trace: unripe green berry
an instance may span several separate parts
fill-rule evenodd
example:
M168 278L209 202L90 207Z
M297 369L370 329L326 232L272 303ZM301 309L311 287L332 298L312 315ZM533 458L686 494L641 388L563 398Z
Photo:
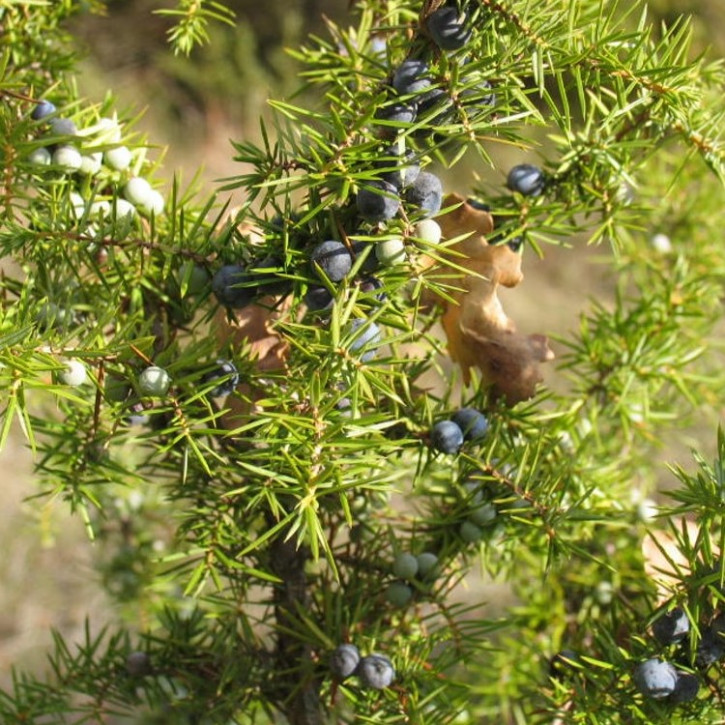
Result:
M152 189L145 202L139 205L139 209L147 216L158 216L164 212L165 208L165 200L162 194L157 189Z
M410 601L413 594L412 589L407 585L402 582L391 582L386 591L386 598L389 603L397 607L405 607Z
M94 153L82 155L81 164L78 170L81 174L88 176L92 176L96 174L100 171L102 163L102 153L98 152Z
M438 564L438 557L431 552L423 552L417 556L418 570L418 576L423 579L431 577L436 571Z
M119 146L104 152L104 160L107 166L118 171L122 171L126 169L130 166L132 159L132 155L129 149L125 146Z
M46 147L40 147L33 150L28 156L28 161L33 164L45 166L46 165L50 165L52 160L52 154Z
M171 378L167 371L160 367L152 365L143 370L138 379L138 386L141 393L145 395L159 397L165 395L171 383Z
M56 148L52 155L52 163L57 166L61 167L64 171L71 172L78 171L82 165L82 157L78 149L70 145L61 145Z
M417 558L412 554L407 552L399 552L395 557L392 568L394 575L402 579L409 580L413 580L418 572L419 566Z
M182 287L186 281L185 295L195 296L204 292L209 286L211 282L211 276L205 268L190 262L186 262L179 267L179 277Z
M58 375L59 380L64 384L73 387L77 387L86 382L88 376L86 367L81 361L72 359L64 361L65 367Z
M437 245L440 241L442 236L442 231L438 222L430 218L426 218L416 223L414 229L415 237L426 243Z
M491 523L496 518L497 514L496 507L490 503L486 503L471 510L469 517L470 521L471 521L478 526L485 526Z
M376 257L380 263L386 266L391 266L403 263L406 261L405 245L402 239L398 238L392 238L377 242L375 246L375 253Z
M459 532L461 537L465 542L470 543L478 542L483 537L483 532L480 527L470 521L465 521L460 527Z
M145 203L153 188L146 179L139 177L131 177L125 185L123 192L126 199L134 205L140 205Z

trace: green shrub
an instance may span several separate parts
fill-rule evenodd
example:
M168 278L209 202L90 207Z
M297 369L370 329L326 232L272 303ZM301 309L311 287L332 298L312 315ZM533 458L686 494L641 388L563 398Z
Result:
M688 22L681 18L655 35L642 10L599 1L530 3L519 0L453 2L462 27L426 30L440 0L359 0L348 21L293 52L309 104L273 99L258 139L232 142L240 172L209 197L166 179L128 118L117 118L112 96L97 103L76 97L72 43L62 23L84 3L0 3L1 244L7 262L0 283L0 385L3 391L1 441L22 430L36 461L38 494L62 499L102 545L98 565L106 590L120 604L120 621L76 644L56 636L48 675L19 674L0 700L2 722L320 723L325 722L716 722L723 692L723 469L725 437L718 433L714 464L697 452L694 470L673 464L676 483L653 518L646 496L668 475L659 458L679 435L705 435L697 447L707 448L724 390L718 333L725 276L721 238L723 74L720 62L690 55ZM505 311L533 254L548 255L555 244L582 258L586 244L598 244L617 284L612 300L591 300L576 331L552 341ZM228 17L219 3L181 3L172 40L187 53L207 32L198 11ZM677 642L663 642L650 627L679 606L692 626ZM478 601L501 590L476 586L475 572L511 588L511 601ZM518 148L518 162L541 170L500 168L501 147ZM55 104L55 116L31 118L40 98ZM244 202L233 212L220 198L232 189ZM516 287L500 305L498 285Z

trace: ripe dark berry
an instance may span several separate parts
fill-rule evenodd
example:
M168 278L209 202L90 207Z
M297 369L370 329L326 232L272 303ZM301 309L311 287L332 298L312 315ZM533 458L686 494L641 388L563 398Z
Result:
M225 395L231 394L239 383L239 376L238 371L233 362L227 360L219 359L216 362L217 367L213 370L205 374L202 378L202 382L206 384L218 380L222 381L207 394L212 397L221 397Z
M333 675L339 679L343 680L355 673L360 661L360 656L358 648L354 645L350 644L341 644L333 652L330 659L330 669Z
M414 183L406 190L405 195L406 201L419 209L425 219L436 215L441 208L443 192L442 185L438 177L430 172L421 171L418 175Z
M337 282L341 281L351 270L353 261L352 257L346 246L342 242L334 240L328 240L317 245L313 250L311 254L311 259L313 266L317 272L322 274L327 277L330 281Z
M396 215L400 206L400 201L396 187L390 183L382 180L369 182L357 192L356 201L359 214L368 222L379 222L391 219Z
M471 30L465 26L466 16L460 13L456 7L444 6L432 13L427 20L428 30L436 45L443 50L456 50L462 48L469 40L471 36Z
M420 165L414 159L414 155L411 151L405 152L394 144L383 150L382 155L376 163L376 167L381 169L380 178L385 181L391 184L398 190L414 183L420 171Z
M465 440L473 440L481 438L486 434L489 426L488 422L484 415L478 411L472 408L462 408L453 415L452 420L462 429Z
M318 311L326 309L332 306L334 298L327 288L322 286L315 286L309 288L304 298L304 302L310 311Z
M695 674L679 671L677 673L678 677L674 692L670 697L670 701L675 704L680 704L690 702L696 698L699 690L700 684L699 679Z
M661 645L668 645L681 641L688 633L690 629L690 623L686 614L683 609L679 607L665 613L652 623L652 633Z
M698 645L696 653L696 663L698 667L706 669L719 660L725 658L725 638L721 636L718 629L711 626L701 629L701 639Z
M264 295L283 295L289 293L292 288L292 281L289 279L280 275L279 271L283 270L284 264L280 258L273 256L268 256L255 264L250 270L255 276L258 283L258 293Z
M383 292L378 291L383 288L383 283L377 277L369 277L360 281L359 288L362 293L368 295L373 295L377 300L384 301L387 299L387 295Z
M678 676L676 669L669 663L656 658L652 658L636 666L633 676L634 684L643 695L655 699L660 699L671 695L675 690L677 684Z
M389 658L380 654L371 654L361 659L358 666L358 674L363 685L369 687L376 689L383 689L391 684L395 677L395 670Z
M464 435L459 425L452 421L448 420L443 420L434 425L431 432L431 442L434 448L446 454L456 454L463 444L464 440Z
M417 109L414 104L408 103L396 102L382 106L376 111L375 118L377 120L386 122L390 124L409 124L415 121L417 113Z
M35 107L31 113L31 118L34 120L41 120L55 113L57 109L55 105L51 102L46 100L41 100Z
M359 270L362 273L367 272L371 272L377 269L379 265L375 253L375 245L371 242L363 240L353 241L351 246L356 262L358 257L364 254L365 257Z
M496 93L492 91L493 87L489 80L484 80L472 86L464 88L459 94L468 108L474 106L479 108L488 106L489 107L495 106L497 99Z
M537 196L541 194L545 185L545 177L543 172L539 167L529 164L522 164L513 167L509 172L507 179L507 184L508 188L525 196Z
M491 209L490 205L484 202L478 200L470 196L466 201L467 204L475 209L483 211L489 212Z
M234 264L221 267L214 275L212 279L212 290L220 303L234 309L243 308L253 300L257 291L257 287L252 277L242 265Z
M78 134L78 129L75 123L71 119L63 118L53 118L50 122L51 130L54 135L63 135L74 136Z
M395 90L401 95L420 92L429 87L431 83L429 76L429 69L426 63L420 60L410 59L402 62L393 75L392 83Z
M127 656L125 665L127 673L133 677L142 677L151 673L152 671L151 663L148 654L142 651L134 651Z
M367 362L376 356L376 349L366 349L380 340L382 335L379 326L374 322L369 322L362 318L355 318L350 325L351 332L355 333L359 329L361 329L360 334L356 335L350 344L350 350L356 352L363 351L360 357L360 361Z

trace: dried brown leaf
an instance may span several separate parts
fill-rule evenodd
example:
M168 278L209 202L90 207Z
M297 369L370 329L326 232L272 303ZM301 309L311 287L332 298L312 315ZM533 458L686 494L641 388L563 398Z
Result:
M539 364L554 358L546 336L538 334L526 335L518 332L514 323L506 314L497 295L497 286L514 287L522 281L521 256L507 245L490 245L487 240L494 227L492 217L488 212L474 208L458 195L453 194L446 197L442 207L451 209L437 218L445 239L463 238L446 247L455 253L450 258L455 265L465 269L454 282L458 290L451 292L452 302L441 298L434 300L444 308L442 323L447 336L451 358L461 366L465 383L470 382L470 368L480 368L484 382L490 386L494 395L502 397L511 405L534 396L537 384L542 380ZM441 264L423 263L431 271L440 270ZM452 266L444 272L450 279Z

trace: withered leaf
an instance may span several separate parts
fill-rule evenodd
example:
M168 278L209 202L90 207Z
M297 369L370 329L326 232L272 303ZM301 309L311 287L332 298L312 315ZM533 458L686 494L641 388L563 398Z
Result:
M451 358L461 366L464 382L469 384L471 367L479 368L485 383L491 386L492 393L511 405L534 396L537 384L543 380L539 364L554 358L545 335L536 334L526 335L518 332L514 323L506 314L497 295L497 286L514 287L522 281L521 256L507 245L490 245L486 239L494 230L493 219L488 212L473 207L457 194L451 194L444 199L443 208L450 209L436 218L446 239L462 238L446 248L458 254L450 256L451 263L464 270L459 272L450 296L452 301L439 297L434 301L444 308L442 319ZM435 275L445 264L424 262L429 274ZM453 266L443 272L450 281Z

